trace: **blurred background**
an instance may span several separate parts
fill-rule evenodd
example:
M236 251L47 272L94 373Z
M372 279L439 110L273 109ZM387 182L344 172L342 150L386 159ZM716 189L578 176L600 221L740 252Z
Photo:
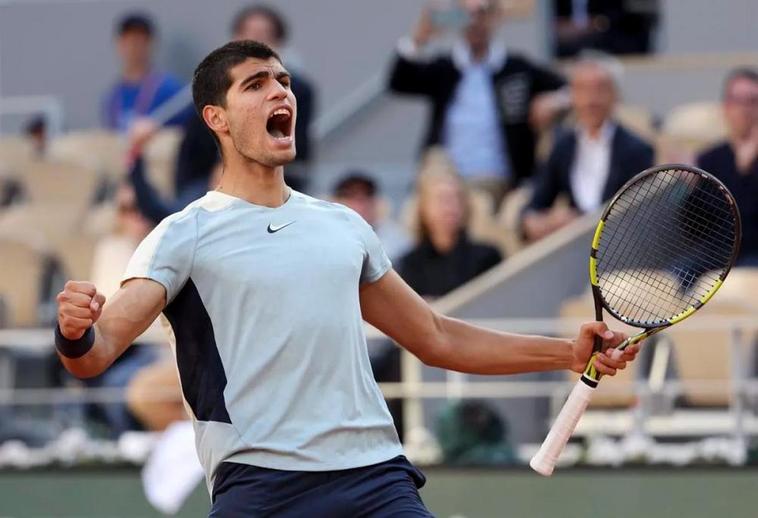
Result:
M454 0L365 2L288 0L268 4L231 0L0 0L0 516L204 516L209 506L164 330L156 323L101 377L78 381L65 372L54 353L55 296L67 279L90 280L107 296L115 291L131 252L154 224L214 187L219 171L216 145L190 105L189 85L194 67L211 50L232 39L258 39L278 49L291 73L298 102L297 161L285 170L288 183L300 191L351 206L374 227L398 271L414 289L447 314L508 331L568 336L594 315L586 272L591 236L602 205L632 176L652 165L670 162L698 165L720 178L736 196L743 221L743 246L737 265L717 297L695 318L647 342L638 362L601 386L552 479L541 479L526 466L576 379L564 373L496 377L468 376L427 367L369 328L371 361L409 456L430 478L421 495L437 516L672 516L755 516L758 415L758 362L755 356L758 294L758 3L748 0Z

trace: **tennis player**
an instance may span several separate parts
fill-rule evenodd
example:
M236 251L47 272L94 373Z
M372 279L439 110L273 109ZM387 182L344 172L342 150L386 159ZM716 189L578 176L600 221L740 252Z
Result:
M386 405L371 373L362 319L380 329L428 365L475 374L507 374L559 369L584 370L596 334L611 348L625 338L600 323L583 324L576 341L489 331L436 313L395 274L372 229L352 210L293 191L283 182L283 166L295 158L296 101L289 87L289 75L275 52L261 43L242 41L227 44L208 55L196 69L192 86L195 105L219 142L225 169L219 187L162 222L140 245L127 268L121 288L106 305L104 296L91 283L70 281L60 295L56 344L65 367L77 377L101 374L162 311L170 325L183 395L195 427L197 448L212 495L211 516L380 517L431 516L416 491L424 484L424 476L406 460ZM601 374L612 375L636 356L637 348L630 348L618 361L603 353L595 361Z

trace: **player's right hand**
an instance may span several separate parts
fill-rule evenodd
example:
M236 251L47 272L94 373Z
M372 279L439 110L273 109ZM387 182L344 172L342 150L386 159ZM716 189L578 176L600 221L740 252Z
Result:
M58 305L58 324L62 335L69 340L76 340L82 337L87 330L97 321L101 314L103 306L106 300L105 296L98 292L94 284L89 282L69 281L65 285L63 291L58 294L56 298Z

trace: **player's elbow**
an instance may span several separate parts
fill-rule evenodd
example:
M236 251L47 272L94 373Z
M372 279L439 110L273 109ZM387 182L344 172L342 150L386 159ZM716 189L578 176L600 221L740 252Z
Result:
M101 374L107 369L108 365L102 362L95 361L91 358L85 358L71 359L61 356L62 363L68 372L76 378L81 379L93 378Z
M449 356L450 345L444 330L443 317L434 313L432 324L426 332L419 334L417 342L413 352L421 362L428 366L435 367L444 368L447 364Z

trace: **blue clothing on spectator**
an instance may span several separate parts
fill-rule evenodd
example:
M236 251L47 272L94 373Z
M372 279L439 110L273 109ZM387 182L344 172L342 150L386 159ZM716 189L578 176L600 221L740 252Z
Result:
M120 131L126 131L134 119L141 116L148 116L160 106L182 90L183 85L180 80L170 74L154 71L149 73L140 81L136 83L121 80L114 85L107 94L103 108L103 124L109 129ZM167 125L181 125L186 121L191 111L191 107L189 106L164 123Z

